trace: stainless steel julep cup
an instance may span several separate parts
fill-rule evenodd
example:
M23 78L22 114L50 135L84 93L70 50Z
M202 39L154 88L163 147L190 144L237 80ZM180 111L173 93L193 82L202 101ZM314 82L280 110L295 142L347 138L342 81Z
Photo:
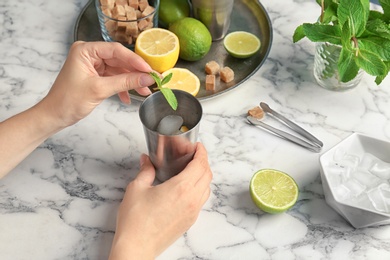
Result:
M141 105L139 111L139 116L142 123L145 135L149 156L156 169L156 176L159 181L163 182L167 180L182 171L193 158L195 152L201 117L202 119L202 107L198 99L186 92L178 90L173 90L178 102L178 107L176 111L171 108L160 91L154 93L145 99ZM163 135L157 132L157 127L161 120L168 115L177 115L182 117L184 121L183 125L190 129L186 132L173 135Z
M223 39L227 32L229 28L231 19L231 15L234 4L234 0L192 0L192 4L194 17L204 23L209 30L212 36L212 40L215 41Z

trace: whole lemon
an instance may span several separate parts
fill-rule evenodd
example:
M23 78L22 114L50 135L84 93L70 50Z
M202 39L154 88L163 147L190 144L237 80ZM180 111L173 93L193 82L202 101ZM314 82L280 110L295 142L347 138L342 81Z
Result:
M180 52L179 57L184 60L191 61L195 61L199 60L205 56L209 52L212 42L212 37L208 29L203 23L196 19L189 17L187 17L176 21L170 24L169 30L178 36L179 40L180 48Z
M162 0L160 1L159 12L159 22L162 27L167 28L171 23L186 17L190 17L190 6L188 1L186 0Z

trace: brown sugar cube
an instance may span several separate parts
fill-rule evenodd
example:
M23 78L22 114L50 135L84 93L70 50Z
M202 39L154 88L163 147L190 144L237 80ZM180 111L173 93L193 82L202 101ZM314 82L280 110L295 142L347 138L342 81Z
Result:
M118 6L119 5L126 6L128 4L127 0L115 0L115 4Z
M134 9L134 11L136 10L132 7L128 5L125 5L124 8L125 8L125 12L133 11Z
M138 22L138 28L142 31L148 28L150 28L150 22L145 19L141 20Z
M139 6L138 4L138 0L128 0L128 5L136 10L138 10Z
M135 34L131 35L133 39L134 44L139 35L141 31L138 29L138 26L137 28L137 32Z
M206 91L207 90L214 91L215 89L215 75L206 75L205 84Z
M151 6L147 6L143 12L142 13L142 17L146 17L154 12L155 8ZM146 19L149 21L151 21L153 19L153 15L152 15Z
M132 36L138 35L139 31L138 33L138 26L137 22L128 22L127 25L126 30L126 34Z
M248 115L253 117L259 119L263 118L264 114L264 111L258 106L257 106L249 110L248 111Z
M117 30L120 31L124 32L126 31L128 22L122 22L120 21L125 21L128 19L124 16L120 16L119 18L118 16L118 20L121 20L117 22Z
M115 2L115 0L100 0L100 5L101 3L102 8L105 7L110 9L114 8Z
M224 68L220 70L220 76L221 80L225 82L226 83L228 83L234 80L234 72L231 68L227 67L224 67Z
M110 20L106 21L105 25L108 32L111 34L111 33L116 31L117 29L117 22L113 20Z
M142 12L140 10L136 10L137 19L143 18L142 17Z
M149 6L148 0L139 0L138 4L138 8L142 13L147 7L148 6Z
M133 37L128 37L127 45L128 43L129 45L133 44Z
M153 28L153 24L150 20L147 25L144 29L145 30Z
M217 75L219 73L220 67L218 63L214 61L209 61L211 62L207 62L205 66L205 70L206 74L213 75Z
M106 6L103 7L102 5L102 12L105 16L110 17L112 17L111 8L110 8Z
M135 9L129 6L126 6L125 8L127 20L137 20L137 15Z
M126 43L128 40L128 38L125 33L126 32L118 31L115 34L115 40L119 42Z
M120 5L116 5L112 10L112 17L116 19L119 17L127 16L126 15L126 14L124 6Z

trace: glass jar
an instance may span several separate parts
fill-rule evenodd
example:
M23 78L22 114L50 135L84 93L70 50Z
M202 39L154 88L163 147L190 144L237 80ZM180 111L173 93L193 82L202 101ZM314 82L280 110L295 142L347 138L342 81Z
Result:
M119 42L130 49L134 50L135 42L139 34L143 31L154 27L158 27L158 11L160 0L133 0L129 1L125 0L118 1L112 0L95 0L95 4L97 11L101 32L103 39L108 42Z
M341 50L341 46L325 42L318 42L315 47L314 66L314 76L318 84L322 87L329 90L336 91L345 91L356 87L360 82L362 78L364 71L360 69L358 73L355 78L350 81L346 82L341 82L337 66Z

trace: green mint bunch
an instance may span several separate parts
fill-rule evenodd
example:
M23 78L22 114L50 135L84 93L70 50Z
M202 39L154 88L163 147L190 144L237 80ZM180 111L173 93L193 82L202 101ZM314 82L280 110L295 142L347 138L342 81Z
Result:
M150 72L150 74L153 78L155 81L157 85L157 89L159 89L162 93L165 98L173 110L177 110L178 104L176 97L171 89L167 88L164 88L163 85L167 83L171 80L173 74L171 73L162 79L160 78L158 74L154 72Z
M390 69L390 0L378 0L384 12L370 10L370 4L369 0L316 0L321 7L321 15L316 23L305 23L297 27L292 38L294 43L306 37L313 42L326 42L342 46L337 66L341 82L347 82L353 79L357 74L360 68L375 77L376 84L379 85L388 74Z

